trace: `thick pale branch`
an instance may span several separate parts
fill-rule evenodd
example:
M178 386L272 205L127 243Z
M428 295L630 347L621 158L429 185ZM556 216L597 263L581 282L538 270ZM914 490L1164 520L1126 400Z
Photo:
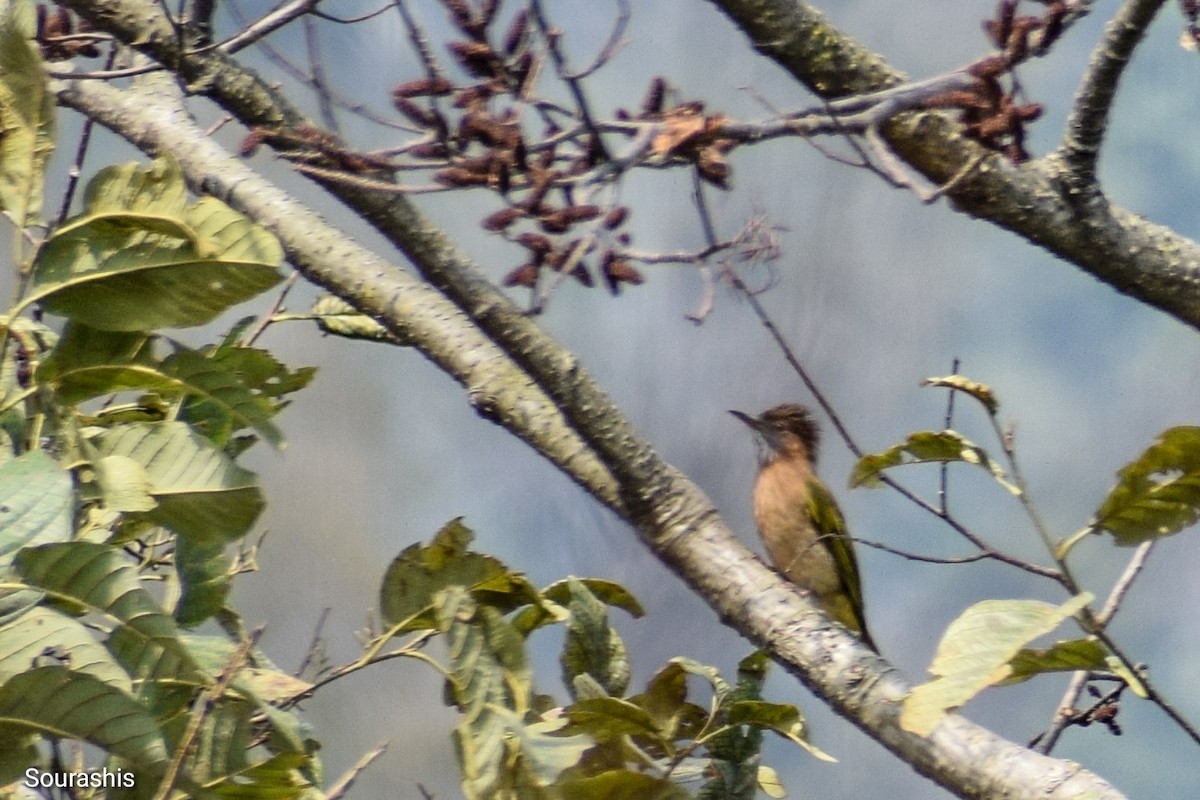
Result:
M1014 168L997 155L991 157L946 192L958 209L1001 226L1067 260L1124 293L1168 313L1193 327L1200 328L1200 245L1170 229L1149 222L1110 203L1099 192L1081 190L1061 159L1051 157ZM860 44L831 25L819 12L800 0L710 0L746 34L755 48L784 67L798 80L826 99L876 91L901 83L903 75ZM937 186L946 183L984 150L960 136L956 125L940 113L902 114L883 129L891 148Z

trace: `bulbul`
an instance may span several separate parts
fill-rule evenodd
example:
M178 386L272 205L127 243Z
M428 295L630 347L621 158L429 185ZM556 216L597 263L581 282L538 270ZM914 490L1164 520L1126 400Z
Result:
M867 646L877 650L867 630L858 564L844 519L831 493L815 474L820 434L809 410L797 404L783 404L752 417L736 410L729 412L754 430L760 440L759 469L753 492L754 513L758 531L773 565L787 578L813 596L828 615L858 635Z

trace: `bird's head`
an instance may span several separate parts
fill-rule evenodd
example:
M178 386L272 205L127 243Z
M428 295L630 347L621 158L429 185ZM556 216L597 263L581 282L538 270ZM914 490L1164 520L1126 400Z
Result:
M732 409L730 413L750 427L760 438L770 451L767 455L798 455L802 453L815 465L819 444L819 430L809 410L799 404L783 404L767 410L756 418Z

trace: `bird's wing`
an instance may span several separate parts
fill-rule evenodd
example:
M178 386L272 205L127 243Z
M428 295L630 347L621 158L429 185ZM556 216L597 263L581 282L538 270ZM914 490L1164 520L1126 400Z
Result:
M833 558L837 571L855 614L861 631L866 631L863 596L858 566L852 543L842 514L832 494L818 478L810 477L808 484L808 512L820 536L820 541Z

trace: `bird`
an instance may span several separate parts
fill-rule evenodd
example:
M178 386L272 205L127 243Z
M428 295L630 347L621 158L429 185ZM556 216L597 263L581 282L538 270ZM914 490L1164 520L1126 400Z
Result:
M832 494L815 473L819 446L819 429L809 409L797 404L781 404L754 417L733 409L729 412L752 429L759 440L759 469L753 492L754 515L759 534L775 569L811 596L830 617L852 631L872 650L877 650L866 625L859 568L844 518Z

